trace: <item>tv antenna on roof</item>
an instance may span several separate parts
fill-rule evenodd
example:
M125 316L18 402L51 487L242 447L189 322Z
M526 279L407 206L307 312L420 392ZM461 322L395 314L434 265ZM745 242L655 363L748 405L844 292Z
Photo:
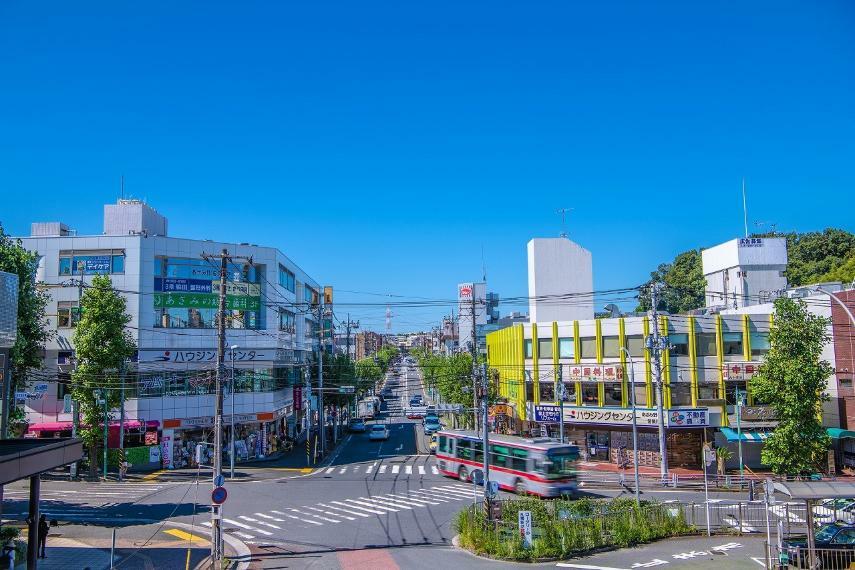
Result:
M574 208L560 208L555 212L561 214L562 224L562 230L558 237L568 238L568 235L566 229L566 214L572 211Z

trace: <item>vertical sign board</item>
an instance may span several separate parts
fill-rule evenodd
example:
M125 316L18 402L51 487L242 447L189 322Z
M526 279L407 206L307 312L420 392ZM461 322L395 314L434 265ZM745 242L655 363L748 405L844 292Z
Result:
M518 511L518 526L520 535L526 548L530 548L532 543L532 522L531 511Z

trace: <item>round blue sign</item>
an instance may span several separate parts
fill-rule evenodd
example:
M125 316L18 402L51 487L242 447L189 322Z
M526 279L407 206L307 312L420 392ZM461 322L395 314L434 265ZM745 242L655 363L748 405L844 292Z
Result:
M225 488L220 486L213 489L211 496L212 502L218 505L222 504L226 501L228 494Z
M217 475L214 479L214 486L217 487L222 487L224 483L225 480L223 475L221 474L222 475Z

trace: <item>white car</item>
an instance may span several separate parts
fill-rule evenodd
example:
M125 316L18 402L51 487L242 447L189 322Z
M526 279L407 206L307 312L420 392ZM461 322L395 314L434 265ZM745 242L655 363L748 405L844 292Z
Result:
M387 440L389 437L389 430L385 424L375 424L370 427L369 434L369 440Z

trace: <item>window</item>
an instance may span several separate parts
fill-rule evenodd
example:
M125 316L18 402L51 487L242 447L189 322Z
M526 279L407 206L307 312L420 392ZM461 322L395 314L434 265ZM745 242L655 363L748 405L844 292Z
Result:
M555 392L555 384L551 382L540 382L540 397L541 401L551 402L556 401Z
M304 285L304 302L310 305L314 306L318 305L319 301L319 296L318 292L307 285Z
M483 444L480 440L473 443L474 457L474 461L479 463L483 463L484 456L483 453Z
M689 356L688 334L679 333L677 334L671 334L668 338L670 343L673 347L671 350L670 354L676 356Z
M741 398L743 402L747 402L746 385L745 381L730 381L725 384L725 392L726 404L729 406L733 406L737 404L737 394Z
M697 356L701 357L706 356L714 356L717 354L716 345L716 335L713 333L697 333L696 338Z
M575 351L574 342L573 338L559 338L559 358L573 358Z
M768 352L770 347L769 338L769 333L765 332L750 332L751 357L759 357L763 356Z
M534 399L534 392L533 383L529 381L528 380L525 384L525 395L526 401L533 401Z
M701 400L714 400L719 398L719 389L718 383L708 382L698 382L698 398Z
M596 358L596 338L581 338L581 358L585 358L592 359Z
M438 448L441 453L449 453L450 449L450 438L441 435L438 439Z
M604 397L603 406L622 406L622 392L620 383L604 383Z
M538 339L538 349L539 359L551 359L553 355L552 354L552 338L545 338L543 339Z
M683 383L673 383L669 385L671 400L671 404L673 407L684 406L691 406L691 385Z
M598 395L598 387L596 384L588 383L583 383L582 386L582 404L588 406L599 406Z
M530 339L525 339L524 342L524 358L528 358L528 359L532 358L532 340Z
M295 292L295 277L294 273L289 270L282 265L279 265L279 271L278 275L279 285L291 292Z
M462 459L471 460L472 456L471 441L463 439L457 439L456 442L456 457Z
M511 468L515 470L522 471L527 471L528 451L524 449L511 448Z
M106 250L102 251L93 251L84 253L60 252L59 263L59 275L79 275L82 271L85 275L102 274L120 274L125 272L125 256L123 250Z
M296 331L296 324L295 315L293 312L280 308L279 311L279 330L289 333L294 334Z
M629 335L625 337L626 347L633 359L637 359L643 357L645 348L644 343L644 339L642 335Z
M646 385L642 383L636 383L635 386L635 403L637 407L647 407L647 392Z
M618 336L602 336L603 348L603 358L618 358L620 355L620 344Z
M497 445L491 445L491 463L496 466L501 467L510 467L512 463L512 460L509 448L505 446Z
M78 304L76 301L70 302L59 301L58 304L57 314L58 318L57 323L58 328L72 328L78 323L80 315Z
M855 544L855 529L843 529L835 535L831 543L838 544Z
M571 402L575 403L576 399L576 386L575 382L564 382L564 394L566 402Z
M723 341L724 355L729 356L743 356L743 335L739 332L723 332Z

